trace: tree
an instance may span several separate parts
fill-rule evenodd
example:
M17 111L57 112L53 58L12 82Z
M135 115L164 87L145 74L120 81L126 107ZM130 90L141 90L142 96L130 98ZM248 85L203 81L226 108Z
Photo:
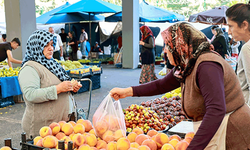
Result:
M224 5L229 6L229 7L237 3L246 3L249 1L247 0L205 0L144 0L148 3L152 5L160 7L183 15L187 18L189 18L190 15L200 12L216 7ZM121 5L122 4L122 0L103 0L117 5Z

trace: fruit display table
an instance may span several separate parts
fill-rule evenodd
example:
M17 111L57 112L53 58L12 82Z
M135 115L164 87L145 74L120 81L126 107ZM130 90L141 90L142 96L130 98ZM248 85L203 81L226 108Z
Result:
M22 94L19 84L17 75L12 77L0 77L1 94L1 98L6 98L12 96L14 96Z
M15 104L13 96L19 95L22 94L19 84L17 75L12 77L0 77L1 94L0 97L0 108Z

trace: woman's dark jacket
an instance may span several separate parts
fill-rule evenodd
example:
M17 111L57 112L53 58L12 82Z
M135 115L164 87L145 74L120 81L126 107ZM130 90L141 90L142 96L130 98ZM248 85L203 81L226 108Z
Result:
M140 63L145 64L153 64L155 62L155 58L154 45L153 37L151 35L149 36L144 40L142 41L145 42L145 43L146 44L142 45L141 50L141 60L142 62Z

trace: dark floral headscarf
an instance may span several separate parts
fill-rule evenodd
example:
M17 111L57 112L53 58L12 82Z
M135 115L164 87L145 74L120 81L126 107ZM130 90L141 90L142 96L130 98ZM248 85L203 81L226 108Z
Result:
M36 30L36 31L32 33L27 42L26 51L24 59L23 58L22 67L26 62L30 61L34 61L38 63L39 63L45 67L51 72L57 76L61 81L66 81L71 79L67 74L65 70L62 67L54 58L48 59L44 56L43 51L44 47L51 41L53 40L53 43L56 43L56 39L54 35L44 30Z
M140 27L141 33L142 31L142 36L141 41L145 40L147 37L151 35L154 41L154 46L155 44L155 39L152 31L148 26L144 25Z
M208 42L206 36L200 31L195 28L190 24L188 23L183 22L181 23L177 23L171 26L165 30L161 33L163 39L170 52L172 53L176 66L174 69L174 75L177 79L178 81L183 82L184 82L187 76L190 75L196 62L196 61L201 54L205 52L209 52L213 50L213 46Z

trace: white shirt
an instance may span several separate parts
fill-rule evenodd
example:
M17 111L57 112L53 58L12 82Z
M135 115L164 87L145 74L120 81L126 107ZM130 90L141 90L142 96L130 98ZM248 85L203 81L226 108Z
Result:
M59 34L54 33L54 34L57 38L57 41L55 46L55 50L53 51L59 51L60 50L60 46L64 46L63 45L60 35L59 37Z
M232 44L231 47L233 55L234 54L238 54L239 52L238 53L238 48L240 45L240 41L237 41L237 44L235 45Z
M240 82L241 88L241 89L243 92L244 97L247 104L250 104L250 39L248 42L243 45L240 53L238 59L237 76Z

